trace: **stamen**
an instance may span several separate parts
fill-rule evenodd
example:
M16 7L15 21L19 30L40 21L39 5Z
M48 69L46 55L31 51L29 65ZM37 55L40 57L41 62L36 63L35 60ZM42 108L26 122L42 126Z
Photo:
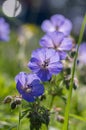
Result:
M48 67L50 60L51 59L46 59L44 62L44 64L42 64L42 68L46 69Z

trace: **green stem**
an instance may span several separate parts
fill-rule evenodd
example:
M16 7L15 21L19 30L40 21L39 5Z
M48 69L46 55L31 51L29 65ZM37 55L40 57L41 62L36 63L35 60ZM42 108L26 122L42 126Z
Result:
M67 102L65 110L65 120L63 125L63 129L61 130L68 130L68 125L69 117L70 105L72 93L73 84L75 71L76 66L76 62L78 54L79 47L82 40L85 27L86 21L86 16L85 14L84 18L80 32L79 38L78 41L78 45L75 57L72 70L72 77L71 78L69 91L68 96Z
M76 120L80 120L81 121L86 122L86 118L84 117L79 116L74 114L69 114L69 116L75 118Z
M55 96L52 95L51 98L50 107L48 108L52 109L53 103Z
M18 129L16 130L21 130L21 110L22 106L20 104L19 109L19 116Z

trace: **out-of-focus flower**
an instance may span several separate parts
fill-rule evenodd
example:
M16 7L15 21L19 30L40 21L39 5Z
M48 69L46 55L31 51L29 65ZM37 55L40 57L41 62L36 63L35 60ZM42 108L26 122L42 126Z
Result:
M80 30L83 20L83 16L75 16L77 17L73 18L73 30L72 30L74 34L74 35L78 36L80 32ZM79 9L80 11L80 8Z
M86 65L86 42L84 42L80 45L78 53L78 60L81 66L84 65Z
M35 99L37 97L42 95L44 91L44 87L43 86L40 82L39 78L34 74L27 74L23 72L20 72L15 78L16 83L16 87L18 91L22 96L22 98L29 102L33 102Z
M54 31L56 32L51 32L46 34L45 36L41 38L40 43L41 46L47 48L52 48L56 50L56 51L59 55L61 60L65 59L67 54L66 52L71 50L73 46L73 42L72 38L68 37L64 37L66 36L61 32Z
M10 31L9 24L5 22L4 18L0 18L0 41L8 41L9 39L9 35Z
M28 42L25 42L29 40L35 35L33 34L37 33L37 29L34 25L26 24L24 25L23 25L19 28L18 33L18 40L20 44L26 44Z
M58 14L54 15L49 19L51 20L46 20L42 23L42 27L41 25L43 31L46 32L52 32L58 30L56 31L62 32L66 35L69 35L72 29L72 24L70 20L66 18L62 15Z
M56 74L60 73L63 67L61 61L60 63L60 59L58 53L56 53L56 51L52 49L42 48L40 49L36 49L38 50L33 51L31 60L30 61L28 64L28 67L35 73L36 73L39 78L43 81L45 81L50 80L50 79L52 76L52 74Z

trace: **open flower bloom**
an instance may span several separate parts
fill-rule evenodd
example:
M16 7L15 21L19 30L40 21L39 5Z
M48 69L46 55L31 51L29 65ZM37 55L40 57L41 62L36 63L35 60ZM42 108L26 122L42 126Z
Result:
M49 19L51 20L45 20L42 24L41 26L43 31L46 32L52 32L56 31L63 32L65 36L66 35L69 35L72 29L72 24L70 20L66 18L62 15L58 14L54 15Z
M44 48L39 49L41 48L38 49L34 51L33 51L31 59L29 63L28 62L28 67L35 73L36 73L39 78L43 81L47 81L51 79L50 78L52 77L52 74L56 74L60 73L63 67L61 61L60 63L60 59L58 53L56 53L56 51L52 49Z
M43 37L41 38L40 43L41 46L47 48L51 48L55 50L59 55L60 56L60 60L62 60L66 58L67 52L68 51L70 51L71 50L73 45L73 41L72 38L68 37L65 37L63 33L55 31L55 32L48 33Z
M44 88L42 84L40 82L39 78L34 74L27 74L23 72L20 72L15 78L16 83L16 87L18 91L22 96L22 98L29 102L33 102L34 101L36 97L41 96L44 92Z
M8 41L9 39L9 32L10 34L9 24L5 22L4 18L0 18L0 41Z

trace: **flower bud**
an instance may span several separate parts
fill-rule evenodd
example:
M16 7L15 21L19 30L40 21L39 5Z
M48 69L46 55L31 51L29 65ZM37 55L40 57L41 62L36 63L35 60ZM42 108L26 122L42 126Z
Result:
M65 122L64 121L64 117L60 115L57 116L57 121L59 121L61 123Z
M79 84L78 80L75 76L74 78L74 84L73 88L76 90L78 88Z
M46 99L46 95L42 95L40 99L42 101Z
M16 99L15 97L15 103L16 105L20 105L21 103L21 98L17 97Z
M16 104L14 100L11 104L11 109L15 109L16 108Z
M5 98L3 102L4 104L9 103L11 102L13 98L11 97L13 96L9 96L5 97Z

